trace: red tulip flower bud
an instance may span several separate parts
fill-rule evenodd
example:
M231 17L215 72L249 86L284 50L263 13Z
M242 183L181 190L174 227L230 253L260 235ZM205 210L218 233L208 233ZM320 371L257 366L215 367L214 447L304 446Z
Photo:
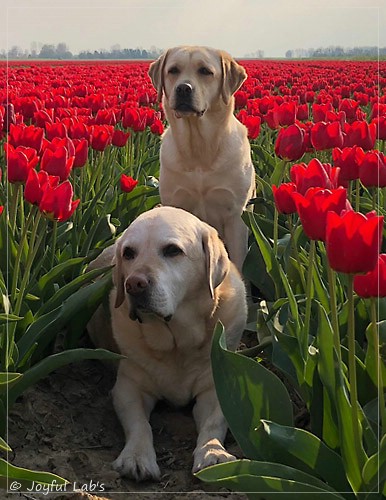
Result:
M298 126L297 124L293 124L286 128L283 128L280 130L276 140L275 148L275 152L277 156L285 160L290 161L296 161L302 157L306 150L306 144L304 140L305 133L303 129Z
M117 147L124 147L126 144L130 135L130 131L126 133L120 130L114 130L112 138L112 145L116 146Z
M327 215L326 240L326 248L327 254L331 268L339 272L357 274L372 271L376 266L381 245L383 225L383 216L377 216L375 211L371 212L366 215L351 210L339 214L330 211Z
M39 206L40 211L44 213L50 220L65 221L69 219L79 204L80 200L72 201L73 193L73 189L71 183L67 180L56 187L48 186L47 187L44 192L41 200Z
M358 275L354 277L354 289L357 294L361 297L365 298L376 297L386 297L386 254L380 254L375 269L363 275Z
M292 195L305 233L310 239L315 240L325 241L326 237L326 222L327 214L331 211L340 214L343 210L347 208L347 198L346 189L342 187L332 190L315 187L309 188L304 196L298 193Z
M340 168L339 176L339 180L343 182L358 179L359 177L359 166L362 161L365 154L362 148L356 146L352 147L347 147L342 150L339 148L334 148L332 152L332 156L335 166Z
M322 164L317 158L313 158L308 165L304 163L293 165L290 170L290 175L291 181L295 183L298 192L304 195L310 187L316 187L328 189L333 189L338 187L337 181L338 177L339 169L333 167L329 164Z
M53 152L50 148L46 148L43 154L41 161L41 170L45 170L48 174L53 175L59 176L60 180L64 180L68 179L74 163L74 156L69 157L67 149L63 146L59 146Z
M17 183L19 182L24 183L27 179L29 171L35 168L39 160L35 149L27 147L19 146L15 148L11 145L6 143L4 147L6 153L7 163L7 177L9 182L13 183Z
M127 193L130 193L135 188L138 183L138 181L129 176L122 174L120 180L120 184L121 190Z
M277 187L274 184L272 187L273 194L276 208L277 208L278 212L285 214L291 214L296 212L296 206L292 194L296 191L296 187L295 183L284 183Z
M314 125L311 129L311 142L313 146L316 150L326 150L331 149L335 147L342 147L343 143L343 135L341 126L339 122L336 121L331 123L319 122Z
M360 164L359 173L359 177L363 185L367 187L386 187L386 159L383 153L376 151L370 151L365 154L364 155Z

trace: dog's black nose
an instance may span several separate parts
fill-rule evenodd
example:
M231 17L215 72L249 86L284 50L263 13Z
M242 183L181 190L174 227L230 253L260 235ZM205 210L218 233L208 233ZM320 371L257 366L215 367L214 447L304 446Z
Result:
M182 97L189 96L192 94L193 88L191 84L189 83L180 83L176 88L176 92L178 96Z
M133 296L137 296L140 295L146 291L149 285L149 279L144 275L139 273L135 273L128 277L125 284L127 293Z

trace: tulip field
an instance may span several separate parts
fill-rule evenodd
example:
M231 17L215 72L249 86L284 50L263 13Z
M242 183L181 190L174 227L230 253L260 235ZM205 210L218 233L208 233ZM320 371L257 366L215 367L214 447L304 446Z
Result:
M226 351L221 323L215 329L212 350L213 373L220 402L232 433L245 458L199 471L197 478L216 487L246 493L253 499L287 498L288 494L305 494L307 499L382 498L386 495L386 249L384 216L386 212L386 61L243 61L248 79L235 95L235 115L247 127L256 174L256 197L243 217L250 230L250 246L243 273L252 291L246 336L248 344L237 353ZM150 62L22 62L0 63L0 428L1 432L0 487L7 488L15 480L25 489L32 484L64 484L72 478L18 467L9 460L12 435L7 443L7 412L26 389L61 366L86 359L117 359L117 355L106 350L79 347L88 321L111 287L111 268L89 271L86 266L140 214L158 204L159 149L166 118L147 73ZM291 395L295 393L304 405L307 417L301 426L295 417Z

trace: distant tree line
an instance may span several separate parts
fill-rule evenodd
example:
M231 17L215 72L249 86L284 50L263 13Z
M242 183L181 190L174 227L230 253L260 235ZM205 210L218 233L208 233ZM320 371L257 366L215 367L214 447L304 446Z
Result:
M32 41L30 50L22 49L17 46L12 46L8 51L4 50L0 50L0 59L20 60L33 59L49 59L58 60L79 59L83 60L90 59L122 60L137 59L155 59L161 54L162 50L153 46L149 49L137 48L127 48L121 49L119 45L112 46L110 50L101 49L99 50L85 50L81 51L77 54L72 53L66 43L62 42L56 45L52 44L43 44ZM344 48L340 46L330 46L328 47L304 49L303 48L287 50L284 56L288 59L304 59L361 58L386 58L386 47L379 48L375 46L363 47ZM247 58L260 59L264 59L264 51L257 50L246 55Z
M327 58L325 59L338 58L369 58L386 57L386 47L368 46L362 47L344 48L340 46L328 46L330 47L303 49L299 49L289 50L285 53L285 57L289 59L293 58L298 59L308 58L314 59Z
M109 51L103 49L91 51L82 51L77 54L73 54L65 43L58 43L57 45L49 44L38 44L34 41L31 45L31 50L24 50L17 46L13 46L7 51L4 50L0 51L0 59L9 59L13 60L18 59L22 60L31 59L57 59L61 60L76 59L156 59L163 50L153 47L148 50L142 48L128 49L127 48L121 49L118 45L114 45Z

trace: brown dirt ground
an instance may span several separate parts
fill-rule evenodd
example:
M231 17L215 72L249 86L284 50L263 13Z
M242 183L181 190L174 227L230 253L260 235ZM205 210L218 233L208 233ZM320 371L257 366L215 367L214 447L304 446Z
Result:
M13 451L7 459L16 466L55 473L71 482L65 494L36 494L0 493L0 498L5 500L26 499L32 500L52 498L56 500L129 499L149 500L156 499L169 500L191 497L201 500L219 500L225 498L233 500L245 500L246 496L223 489L217 492L215 487L201 482L192 475L191 470L196 437L196 431L190 408L176 409L164 403L157 405L151 416L155 448L162 476L160 483L149 482L139 483L120 477L112 468L111 463L119 455L124 443L123 431L113 409L110 392L115 382L115 369L95 360L70 365L59 369L26 391L11 409L9 416L8 442ZM307 426L307 413L297 395L289 387L294 406L295 422L298 427ZM77 489L91 482L103 486L103 492L94 491L94 495L69 492L75 483ZM241 458L242 454L235 441L229 434L226 443L227 450ZM254 345L247 338L243 347Z
M98 498L139 499L148 500L160 497L164 500L192 496L200 500L229 498L240 500L247 497L240 494L231 494L225 490L216 494L214 488L193 477L191 471L193 450L195 445L196 431L190 408L176 409L162 403L156 407L151 418L155 447L162 476L161 483L137 483L120 477L112 468L111 464L123 447L123 432L113 409L110 393L114 383L114 371L97 361L86 361L60 369L26 391L10 411L8 441L13 450L8 460L16 466L55 473L79 487L90 482L103 484L104 492L98 494ZM81 494L56 494L40 495L35 493L21 494L4 492L0 497L5 499L26 498L85 499ZM234 440L230 436L227 442L227 449L240 457L240 453Z

